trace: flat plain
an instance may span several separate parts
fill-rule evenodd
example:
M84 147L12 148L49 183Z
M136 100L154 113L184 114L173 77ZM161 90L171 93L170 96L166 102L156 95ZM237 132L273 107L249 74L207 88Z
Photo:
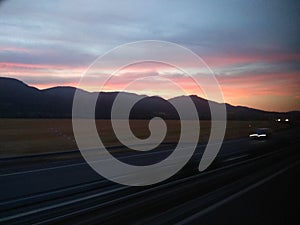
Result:
M0 119L0 157L6 157L31 154L35 154L73 150L77 149L77 145L74 137L71 119ZM270 128L275 132L279 130L288 128L289 124L272 121L227 121L225 140L237 138L247 138L249 134L255 129L261 127L266 127ZM121 144L115 136L110 120L96 120L97 131L100 137L105 146L119 146ZM130 120L130 126L132 131L138 138L147 138L150 134L148 127L149 121L147 120ZM180 135L180 121L172 120L166 120L167 128L167 133L164 142L178 142ZM200 121L200 131L199 142L205 142L208 140L210 133L210 121Z

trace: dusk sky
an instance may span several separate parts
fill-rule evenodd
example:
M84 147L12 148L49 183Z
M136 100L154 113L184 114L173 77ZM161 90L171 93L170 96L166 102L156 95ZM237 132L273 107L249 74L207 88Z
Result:
M212 0L202 1L176 1L170 0L148 1L96 1L63 0L59 1L43 0L4 0L0 4L0 76L17 78L28 84L42 89L55 86L76 86L81 76L92 62L98 57L115 47L130 42L145 40L159 40L173 42L190 49L202 58L214 72L222 88L225 101L234 105L241 105L265 110L278 111L300 110L300 1L269 0L239 1L216 1ZM148 63L129 67L116 82L112 82L105 87L105 91L118 91L122 83L126 83L130 77L138 77L147 74L151 76L159 75L176 78L176 81L184 86L187 94L197 94L201 96L193 86L188 78L175 69L170 67ZM130 91L142 94L157 94L168 99L179 94L169 89L165 89L159 79L153 79L154 86L161 88L161 92L148 90L150 81L140 82L138 87ZM90 91L97 91L92 82L86 89Z

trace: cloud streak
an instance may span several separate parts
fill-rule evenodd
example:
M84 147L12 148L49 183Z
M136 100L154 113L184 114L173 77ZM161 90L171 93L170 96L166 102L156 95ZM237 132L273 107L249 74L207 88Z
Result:
M299 14L300 2L292 0L282 1L229 1L221 5L219 1L213 0L205 0L201 1L193 0L188 2L167 0L143 1L132 0L119 2L70 0L58 1L11 0L3 2L0 6L0 76L7 76L14 77L41 88L59 85L76 85L81 75L90 64L99 56L117 46L125 43L147 39L154 39L174 42L189 48L205 60L218 77L227 100L233 104L255 106L255 102L262 103L257 106L263 109L300 110L300 106L294 102L300 95L298 91L300 70L300 37ZM105 90L117 90L131 79L153 74L172 79L181 84L189 94L202 94L188 78L178 71L158 65L146 65L123 70L119 77L110 83ZM112 72L108 63L107 68L102 68L94 76ZM147 87L147 82L141 82L134 92L140 92ZM171 89L160 94L166 96L171 96L177 94ZM91 79L91 84L87 89L93 90L97 88ZM185 62L185 66L189 68L189 62L179 57L180 62ZM160 81L153 79L153 83L162 88ZM272 102L273 106L268 106L268 102Z

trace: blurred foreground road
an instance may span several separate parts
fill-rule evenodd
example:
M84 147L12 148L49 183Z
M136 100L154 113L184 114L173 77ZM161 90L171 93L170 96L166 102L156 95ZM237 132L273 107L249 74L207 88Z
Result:
M271 219L258 213L262 212L272 216L276 209L272 209L272 202L285 205L286 209L290 208L289 202L299 196L295 182L299 169L299 155L297 148L300 143L299 137L300 129L295 128L275 133L271 140L259 140L239 139L224 142L216 160L208 170L201 173L197 172L197 167L206 145L199 145L193 157L186 167L175 176L160 184L144 187L128 187L112 183L103 178L92 170L83 160L78 152L64 154L1 160L2 166L0 176L1 191L0 196L0 223L47 222L51 223L55 222L74 223L81 221L86 224L101 223L114 223L118 221L130 224L136 223L167 224L180 222L186 224L250 224L242 220L251 214L258 220L249 220L253 224L264 220L266 225ZM125 162L137 165L144 165L157 162L168 156L173 149L172 145L163 145L155 151L134 153L130 152L116 153L116 157ZM275 218L275 224L288 224ZM130 210L137 212L129 217ZM230 199L236 199L233 203Z

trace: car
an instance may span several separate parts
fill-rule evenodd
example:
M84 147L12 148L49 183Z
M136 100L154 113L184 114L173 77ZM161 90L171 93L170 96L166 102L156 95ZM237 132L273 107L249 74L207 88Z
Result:
M266 139L270 137L271 137L271 130L268 128L259 128L255 130L256 131L252 133L248 136L252 139Z

